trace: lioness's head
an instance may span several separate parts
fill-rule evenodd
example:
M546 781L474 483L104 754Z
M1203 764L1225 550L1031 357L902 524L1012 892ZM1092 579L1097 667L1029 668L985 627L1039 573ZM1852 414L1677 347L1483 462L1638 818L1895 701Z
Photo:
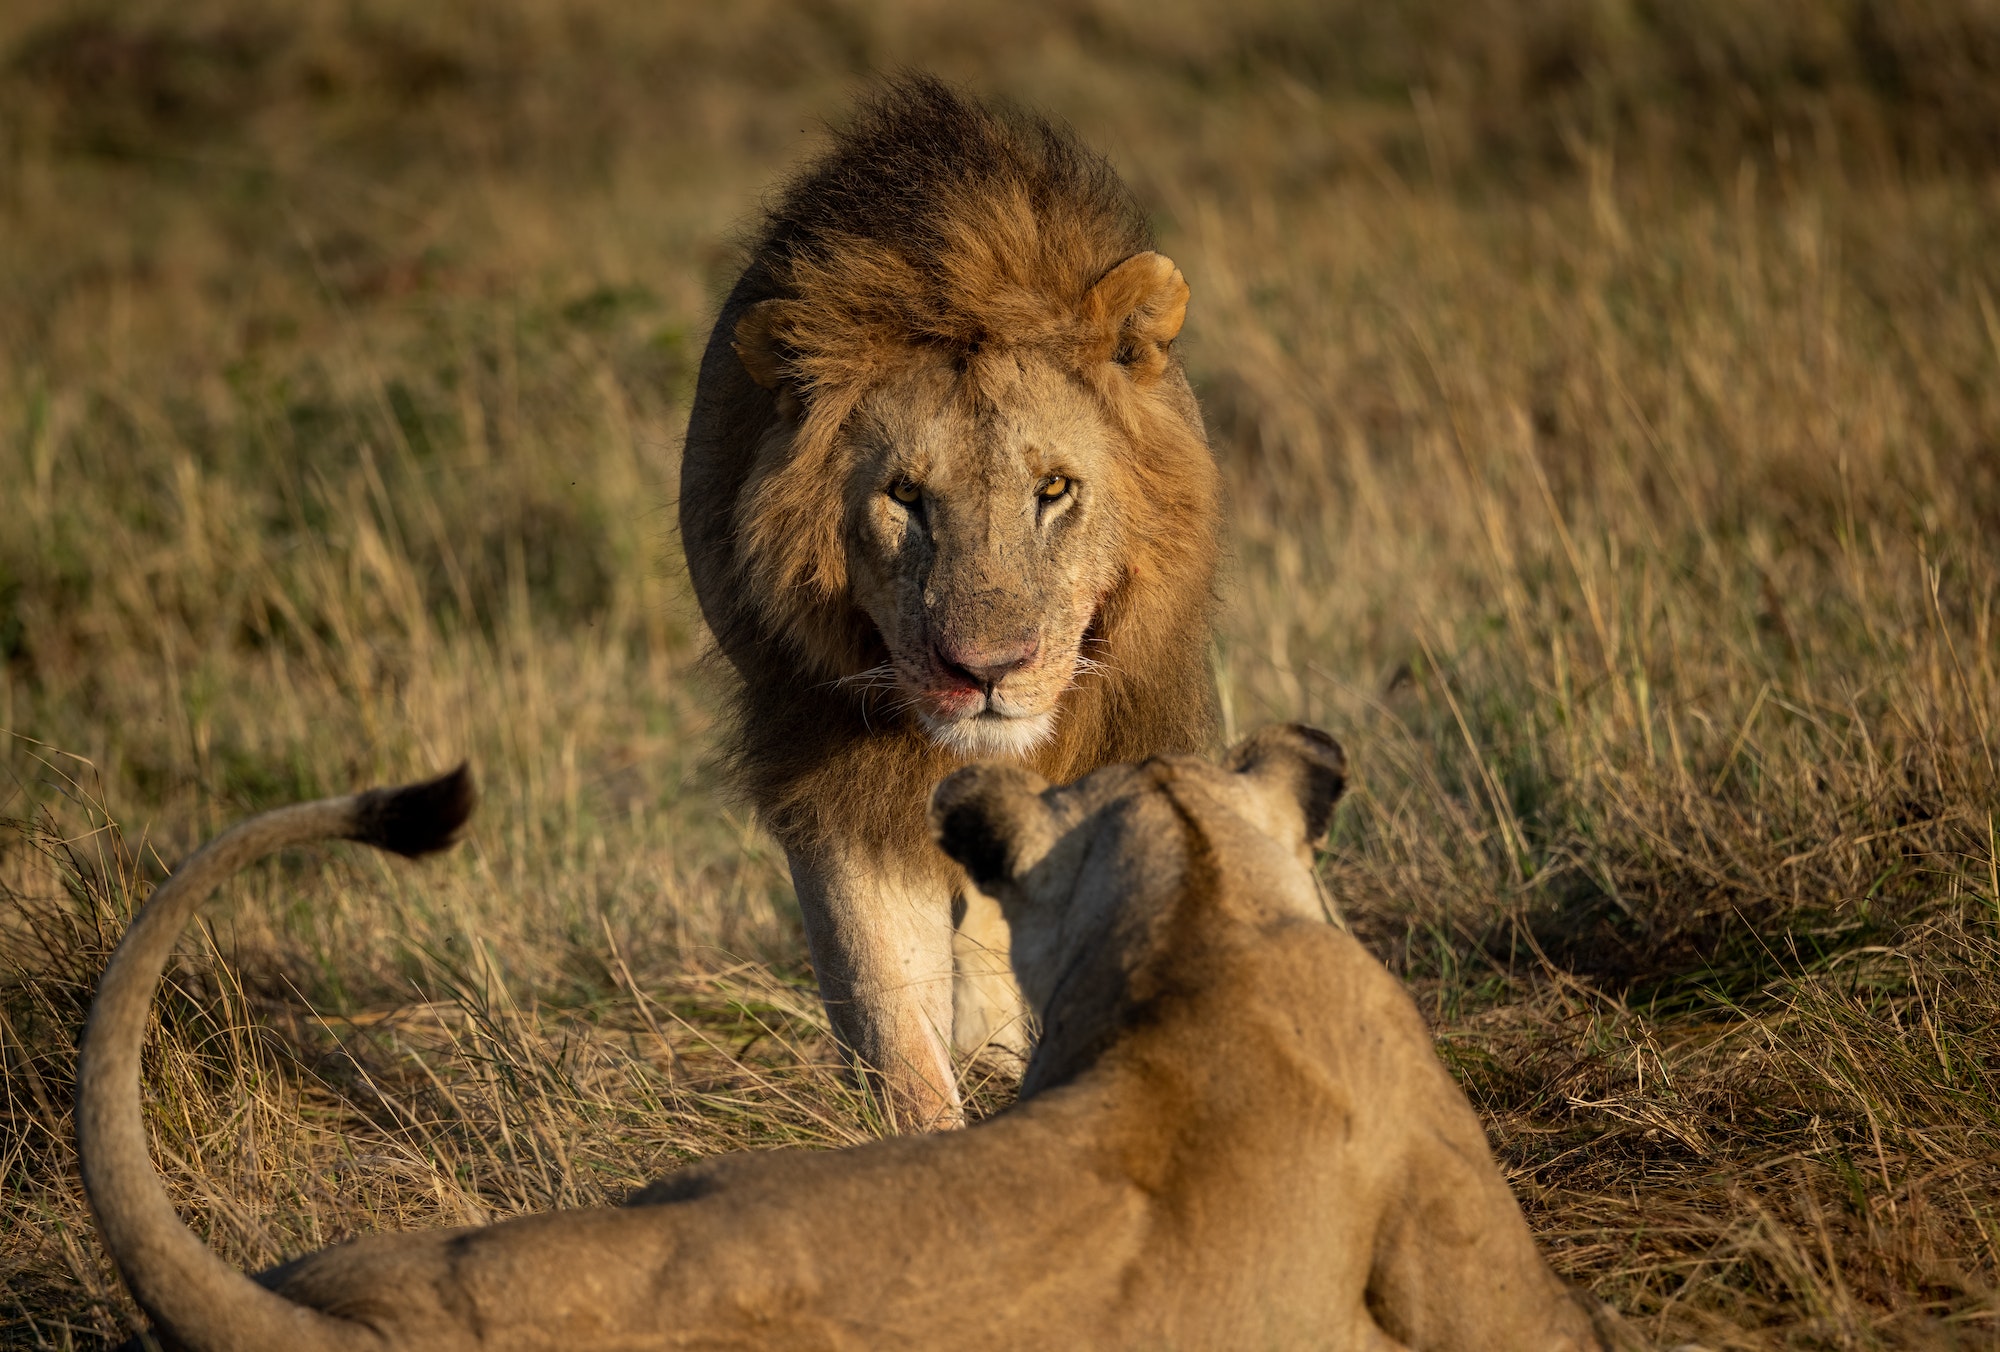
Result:
M1217 481L1198 413L1172 349L1190 294L1179 268L1148 246L1144 222L1109 168L1042 124L1011 121L922 82L892 93L778 209L760 259L766 294L731 317L735 354L772 402L734 522L746 587L769 625L825 676L870 699L872 716L915 719L938 743L966 755L1023 754L1055 731L1065 692L1115 669L1141 683L1160 648L1201 626L1213 567ZM935 143L939 162L877 182L869 167L928 154Z
M1011 930L1012 962L1024 996L1040 1018L1086 1025L1108 1017L1140 978L1174 955L1175 935L1209 942L1229 927L1325 915L1312 870L1312 846L1325 831L1346 777L1341 747L1317 729L1284 724L1239 742L1220 766L1192 757L1164 757L1101 769L1066 787L1053 787L1025 766L990 763L969 766L941 782L930 807L935 838L978 886L1000 902Z

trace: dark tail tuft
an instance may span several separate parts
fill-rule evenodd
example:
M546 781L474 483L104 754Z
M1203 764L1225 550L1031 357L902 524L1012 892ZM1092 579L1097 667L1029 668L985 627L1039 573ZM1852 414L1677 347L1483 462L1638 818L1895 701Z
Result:
M464 763L439 778L400 787L371 790L358 796L349 838L391 852L414 858L450 847L476 804L477 794L468 766Z

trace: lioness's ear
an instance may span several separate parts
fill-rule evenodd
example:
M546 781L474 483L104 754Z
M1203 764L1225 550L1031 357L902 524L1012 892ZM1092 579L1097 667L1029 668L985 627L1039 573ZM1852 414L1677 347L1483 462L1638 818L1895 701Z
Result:
M982 763L963 768L941 782L933 794L929 811L934 837L944 852L962 865L973 882L983 890L1012 881L1039 862L1053 844L1056 835L1052 813L1039 795L1049 787L1047 780L1022 766L1003 763Z
M1117 265L1094 286L1086 298L1086 317L1097 327L1105 342L1108 358L1125 367L1137 382L1150 383L1165 371L1168 346L1182 328L1190 291L1179 269L1166 256L1150 251L1136 254Z
M799 410L798 398L787 377L786 364L780 336L791 302L773 299L757 302L743 311L735 323L732 347L747 372L759 386L778 392L781 412L788 418L795 418Z
M1295 803L1301 815L1302 843L1310 846L1327 830L1334 806L1345 785L1345 758L1341 747L1325 732L1298 723L1269 727L1240 742L1227 756L1228 767L1255 780L1268 794Z

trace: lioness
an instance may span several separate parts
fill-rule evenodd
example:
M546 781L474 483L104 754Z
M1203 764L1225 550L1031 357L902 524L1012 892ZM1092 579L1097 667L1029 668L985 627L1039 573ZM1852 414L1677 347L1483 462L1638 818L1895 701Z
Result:
M340 835L412 855L446 843L467 808L465 777L269 812L218 838L163 885L133 923L100 984L79 1073L81 1171L107 1247L156 1327L177 1346L202 1352L471 1352L581 1352L678 1348L1513 1349L1597 1347L1591 1318L1544 1265L1466 1101L1442 1068L1408 995L1350 936L1324 922L1308 858L1342 783L1340 750L1312 729L1280 727L1239 745L1224 768L1181 757L1105 769L1063 789L1018 766L976 765L941 785L931 808L939 842L1006 908L1023 988L1045 1023L1017 1106L963 1133L898 1137L843 1151L737 1154L690 1167L637 1194L627 1208L556 1213L482 1228L362 1237L247 1280L181 1226L148 1159L139 1099L139 1052L150 999L180 928L222 878L284 844Z
M787 853L821 992L843 1045L885 1076L889 1106L905 1125L948 1125L960 1116L950 1050L1026 1049L1000 912L929 846L923 827L924 796L943 775L973 756L1017 757L1059 783L1106 763L1207 748L1215 734L1206 650L1218 535L1218 481L1198 409L1172 349L1190 294L1178 268L1154 251L1143 214L1107 163L1043 120L987 109L928 79L890 84L780 196L718 320L701 367L683 458L679 522L691 579L709 626L740 679L733 759L740 779Z

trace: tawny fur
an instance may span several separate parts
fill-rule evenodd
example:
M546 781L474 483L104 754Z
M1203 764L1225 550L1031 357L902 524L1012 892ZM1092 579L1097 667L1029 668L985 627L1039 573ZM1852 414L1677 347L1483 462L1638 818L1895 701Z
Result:
M1216 726L1206 654L1218 544L1218 481L1197 408L1171 345L1187 307L1187 283L1152 247L1143 215L1106 162L1045 121L973 103L931 80L890 84L781 195L717 321L700 373L681 472L680 524L691 577L710 628L739 678L733 760L741 783L791 857L823 992L843 1041L887 1070L900 1107L921 1121L954 1120L954 1092L906 1069L938 1057L900 1032L941 1017L918 972L936 968L960 878L923 835L924 794L964 758L927 730L909 690L918 634L953 626L985 639L1039 631L1051 656L1021 682L1056 700L1038 745L1027 722L1006 726L1035 770L1061 783L1104 763L1212 746ZM910 457L971 483L949 507L967 521L1018 487L978 479L1009 422L1058 471L1066 454L1088 455L1091 468L1053 562L1032 533L1009 547L968 527L919 558L878 548L884 466ZM936 912L897 927L891 908ZM1078 434L1037 436L1033 418ZM942 427L928 452L905 444Z
M389 832L363 825L356 799L304 805L245 822L183 866L142 911L99 988L78 1085L83 1175L109 1251L168 1344L198 1352L596 1352L699 1348L1340 1349L1551 1352L1596 1347L1617 1321L1575 1299L1544 1265L1463 1096L1442 1067L1409 996L1350 936L1326 923L1307 860L1341 785L1340 751L1322 733L1280 727L1239 746L1225 768L1185 757L1110 768L1058 790L1020 766L973 766L939 787L934 812L940 842L1007 907L1022 983L1048 1025L1016 1107L965 1132L896 1138L842 1151L737 1154L685 1169L635 1196L629 1207L550 1214L482 1228L362 1237L250 1279L228 1268L178 1222L148 1158L141 1119L138 1051L148 1005L176 933L214 886L262 851L326 834L425 849L451 830Z

